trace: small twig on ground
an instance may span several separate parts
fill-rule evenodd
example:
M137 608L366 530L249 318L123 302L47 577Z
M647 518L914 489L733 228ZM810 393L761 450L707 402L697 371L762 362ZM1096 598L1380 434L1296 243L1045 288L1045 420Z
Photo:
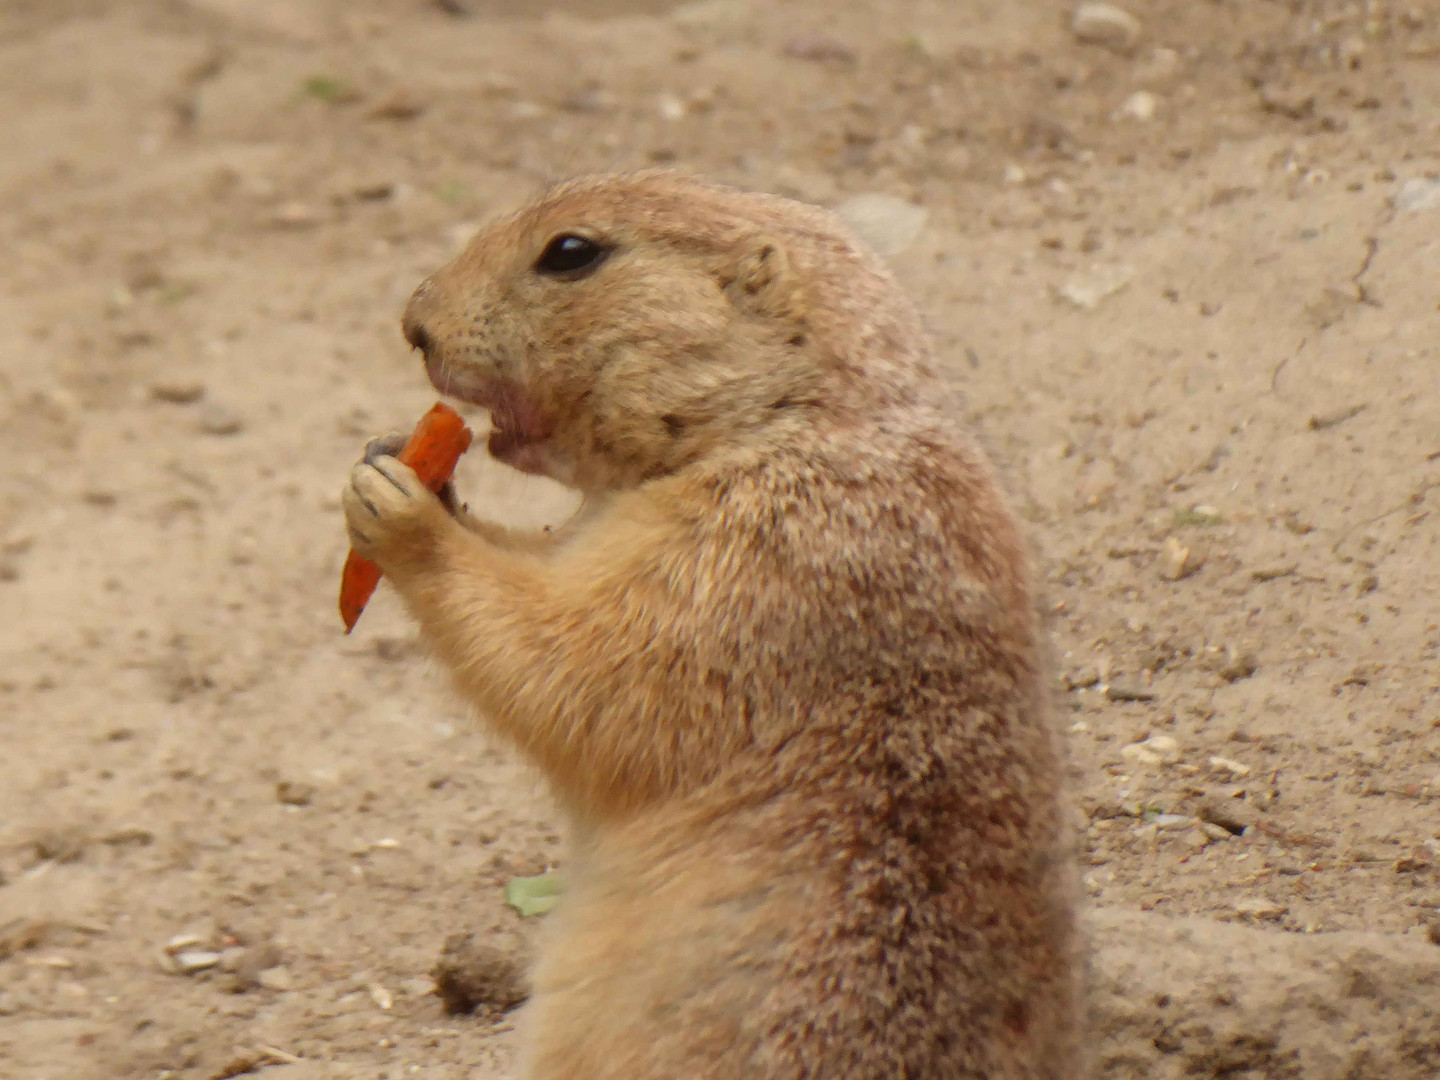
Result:
M1270 393L1278 393L1278 379L1281 372L1294 356L1298 356L1305 348L1308 338L1302 338L1294 352L1282 358L1273 370L1270 382Z
M1351 279L1357 293L1356 299L1360 303L1378 308L1382 306L1368 291L1360 279L1370 268L1373 259L1378 250L1379 241L1377 237L1371 236L1365 239L1366 250L1362 263Z

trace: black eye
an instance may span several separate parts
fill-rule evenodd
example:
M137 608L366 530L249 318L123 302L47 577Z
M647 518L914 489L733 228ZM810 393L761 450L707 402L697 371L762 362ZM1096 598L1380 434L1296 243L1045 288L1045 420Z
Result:
M562 234L552 239L541 254L535 265L536 271L543 275L571 280L586 276L598 268L612 249L591 239L573 234Z

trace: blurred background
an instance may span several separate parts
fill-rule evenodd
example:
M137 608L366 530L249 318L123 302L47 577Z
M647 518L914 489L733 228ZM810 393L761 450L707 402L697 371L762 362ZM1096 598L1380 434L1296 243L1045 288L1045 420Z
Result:
M1440 1061L1429 975L1377 958L1320 1012L1287 990L1309 962L1283 951L1302 936L1369 931L1440 957L1440 573L1440 246L1440 16L1433 4L1352 0L1125 0L1120 7L1055 0L534 0L0 0L0 1075L10 1080L508 1076L510 1024L497 1003L451 1017L434 995L433 969L452 933L518 958L536 927L503 905L503 884L562 858L561 828L538 783L447 694L385 588L348 639L333 608L345 543L337 492L368 435L407 428L435 396L398 333L403 300L483 220L572 172L666 165L837 207L883 252L924 310L971 427L997 458L1035 539L1055 648L1056 707L1070 735L1088 895L1097 909L1257 927L1208 945L1220 983L1186 975L1195 1023L1174 1025L1149 991L1160 930L1112 934L1099 966L1105 1076L1243 1076L1433 1078ZM459 483L472 508L509 521L562 521L570 497L471 454ZM1255 941L1282 942L1263 978L1253 972Z

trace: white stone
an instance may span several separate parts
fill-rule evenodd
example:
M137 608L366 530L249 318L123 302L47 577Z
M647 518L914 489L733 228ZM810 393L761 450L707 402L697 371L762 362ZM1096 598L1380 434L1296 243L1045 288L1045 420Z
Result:
M1168 735L1154 735L1141 742L1129 744L1120 749L1121 757L1136 764L1161 765L1175 764L1181 760L1181 752L1177 740Z
M1158 107L1158 98L1152 93L1145 90L1140 90L1129 95L1121 105L1117 114L1120 118L1131 119L1141 122L1146 122L1154 118Z
M1196 824L1195 819L1187 815L1173 814L1159 814L1152 819L1157 828L1164 831L1175 831L1188 828Z
M1118 50L1128 50L1138 42L1142 31L1142 26L1138 19L1127 11L1115 5L1106 3L1084 3L1077 7L1072 17L1071 29L1077 39L1088 44L1095 44Z
M1405 181L1393 200L1396 211L1409 212L1440 208L1440 179L1432 179L1421 177Z
M1230 774L1237 777L1244 777L1250 774L1251 768L1244 764L1228 758L1217 756L1210 756L1209 761L1210 768L1217 772Z
M1094 266L1089 273L1069 280L1057 288L1056 293L1063 300L1083 310L1094 310L1106 299L1118 293L1127 287L1133 276L1133 271L1128 265Z
M209 951L185 951L174 955L174 962L178 971L183 974L192 974L215 967L220 964L222 958L221 953Z
M880 193L864 193L847 199L835 207L835 212L866 244L883 257L892 257L910 246L920 235L928 220L928 213L923 207L891 195Z

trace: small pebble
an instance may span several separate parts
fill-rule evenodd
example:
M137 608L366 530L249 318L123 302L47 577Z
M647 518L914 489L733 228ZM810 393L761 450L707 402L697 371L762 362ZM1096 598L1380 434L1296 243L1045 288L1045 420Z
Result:
M276 211L271 220L272 224L281 228L296 229L309 228L319 224L320 216L316 210L304 203L296 201L284 204Z
M1206 821L1201 821L1198 827L1199 831L1210 841L1222 841L1230 839L1234 834L1222 826Z
M235 411L222 404L211 402L202 409L198 422L199 429L206 434L214 436L227 436L239 433L244 428L244 421Z
M221 953L209 951L187 951L174 954L173 959L176 969L182 974L193 974L213 968L219 965L222 958Z
M1130 50L1138 41L1142 32L1142 25L1136 17L1118 6L1106 3L1083 3L1076 8L1071 21L1071 29L1076 39L1087 44L1099 45L1118 51Z
M350 191L350 195L357 200L367 202L378 202L388 200L396 196L397 190L397 185L391 181L379 179L359 183L353 186Z
M278 992L284 992L293 989L294 983L293 977L289 970L282 966L276 966L259 971L254 979L261 988Z
M280 968L281 958L281 951L272 941L260 941L244 949L234 968L233 990L243 993L265 984L262 976L267 971Z
M1154 700L1156 694L1146 689L1118 682L1112 682L1104 687L1104 692L1107 700L1118 702L1138 702Z
M1192 848L1198 851L1205 849L1213 840L1200 826L1187 832L1183 838L1184 842Z
M1178 743L1173 737L1162 735L1155 735L1141 742L1133 743L1120 748L1121 757L1138 764L1152 765L1173 764L1182 759Z
M1268 582L1295 575L1298 571L1298 562L1289 562L1256 569L1251 572L1252 579L1258 582Z
M1158 107L1158 100L1155 94L1145 90L1140 90L1129 95L1121 105L1117 113L1120 118L1132 119L1141 122L1146 122L1154 118Z
M1133 271L1128 265L1094 266L1088 273L1071 279L1058 287L1055 292L1059 298L1082 310L1093 311L1106 299L1124 290L1133 278Z
M366 115L369 119L403 121L414 119L424 111L425 103L412 91L403 87L397 87L369 109Z
M1258 668L1258 662L1253 653L1228 649L1226 661L1219 670L1219 674L1228 682L1235 682L1252 676Z
M1078 689L1091 687L1097 684L1101 677L1098 668L1092 665L1084 665L1074 669L1065 675L1064 684L1066 689Z
M205 394L205 386L200 380L179 378L157 380L150 385L149 392L152 399L157 401L174 404L189 404L199 400Z
M1196 553L1192 547L1182 544L1174 535L1166 538L1161 561L1161 576L1170 581L1179 581L1195 573L1203 565L1204 559Z
M309 806L317 791L316 785L300 781L282 780L276 784L276 797L279 802L286 805L299 806Z
M1250 775L1251 769L1248 765L1220 756L1211 756L1208 761L1212 770L1221 773L1227 773L1235 777L1244 777Z
M1425 847L1417 846L1408 854L1400 857L1394 864L1393 868L1396 873L1413 873L1428 870L1435 864L1435 858Z
M1204 799L1201 804L1198 815L1201 820L1223 828L1233 835L1240 835L1259 821L1259 813L1252 805L1244 800L1211 796Z
M144 846L153 842L155 838L154 831L139 825L125 825L112 830L100 836L101 842L113 846Z
M1288 907L1265 897L1247 897L1235 903L1233 909L1237 915L1246 918L1267 921L1279 921L1288 910Z
M1159 814L1150 819L1161 831L1178 831L1182 829L1186 829L1195 824L1195 819L1187 815L1175 814Z

